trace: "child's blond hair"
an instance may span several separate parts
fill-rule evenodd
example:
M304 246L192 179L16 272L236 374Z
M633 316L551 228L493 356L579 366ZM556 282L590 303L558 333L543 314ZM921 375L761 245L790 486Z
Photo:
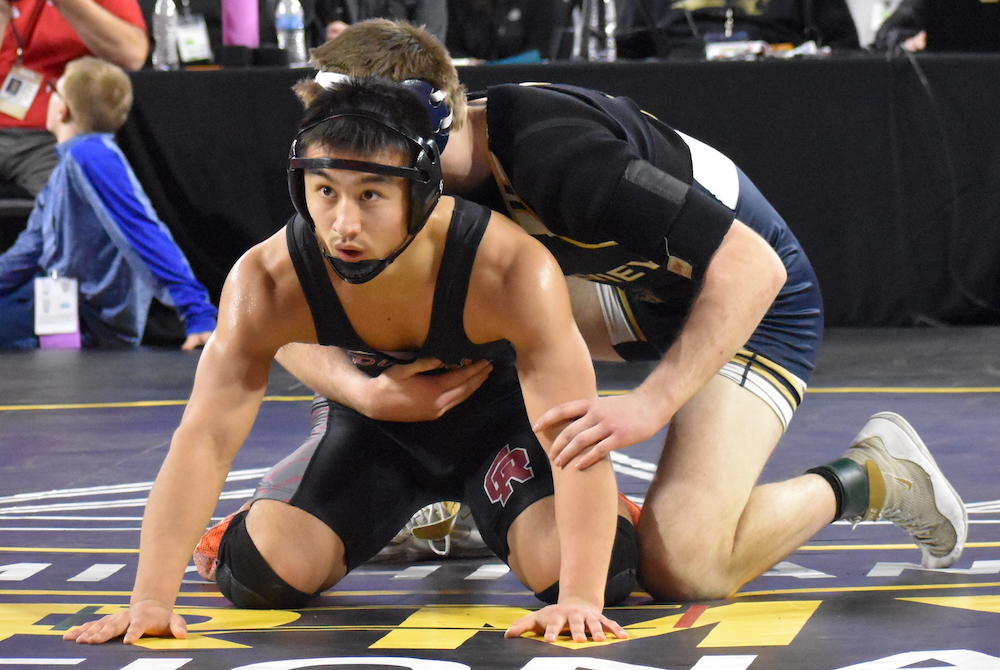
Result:
M125 123L133 101L133 92L130 78L122 68L107 61L89 55L72 61L67 65L61 81L61 94L78 128L84 132L115 132Z

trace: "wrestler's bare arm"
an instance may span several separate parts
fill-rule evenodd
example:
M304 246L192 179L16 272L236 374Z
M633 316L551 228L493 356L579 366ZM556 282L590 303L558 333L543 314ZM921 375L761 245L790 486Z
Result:
M377 420L402 421L429 421L437 419L470 396L485 380L492 370L492 365L487 361L476 361L460 368L433 375L421 374L439 367L441 362L435 359L420 359L410 364L392 366L375 377L370 377L356 368L346 353L341 348L299 343L290 343L279 350L275 358L283 367L314 392Z
M575 400L596 398L596 380L589 353L573 319L568 292L558 264L544 247L504 218L495 214L478 253L466 309L466 328L470 338L508 339L516 348L518 372L529 418L534 420L551 407ZM510 628L509 636L535 629L551 639L567 626L576 640L585 640L588 629L595 639L604 639L606 629L624 638L622 627L602 615L604 590L615 533L617 511L615 478L608 460L586 470L553 468L555 491L556 524L560 545L559 602L529 615ZM557 426L537 435L543 447L549 449L558 431Z
M248 252L233 268L223 290L217 329L201 354L192 393L149 497L142 525L139 563L129 609L72 630L64 638L82 643L99 643L124 634L124 643L133 643L143 635L184 637L186 629L184 622L172 611L190 555L214 511L232 461L252 428L267 385L271 362L278 347L288 339L307 337L312 325L301 320L301 308L286 296L294 294L293 277L274 268L280 250L266 242Z
M553 454L556 464L565 465L577 458L578 467L587 467L612 451L648 439L665 425L671 418L744 344L757 327L785 282L786 273L779 257L762 237L739 221L735 221L707 267L703 287L696 299L691 312L676 340L647 378L632 393L589 401L566 404L547 413L536 427L543 428L572 421L555 441Z

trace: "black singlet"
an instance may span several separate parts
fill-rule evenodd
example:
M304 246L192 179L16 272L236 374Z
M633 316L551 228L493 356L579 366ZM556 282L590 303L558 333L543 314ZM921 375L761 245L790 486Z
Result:
M301 217L295 216L288 224L286 234L289 252L309 305L315 323L319 344L340 347L348 351L359 368L373 376L390 365L409 362L415 358L438 358L448 368L487 358L495 363L513 363L513 348L505 341L477 344L470 342L465 334L463 318L469 280L479 243L492 214L486 207L455 197L455 205L435 289L429 333L425 343L406 360L399 355L376 351L363 342L354 330L330 282L326 264L313 230Z

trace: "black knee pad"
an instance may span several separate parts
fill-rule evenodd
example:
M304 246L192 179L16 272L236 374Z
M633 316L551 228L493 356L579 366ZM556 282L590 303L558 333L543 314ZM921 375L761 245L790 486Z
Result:
M280 578L266 562L247 533L245 521L246 510L234 517L220 541L216 577L216 583L223 595L239 608L246 609L296 609L306 606L315 595L299 591Z
M637 574L639 555L636 531L631 522L623 517L618 516L616 535L611 557L605 591L604 606L613 606L619 604L632 593L637 584ZM536 592L535 596L540 600L549 604L557 603L559 594L559 581L541 592Z
M551 586L540 592L535 592L534 595L540 600L548 604L553 604L558 601L559 589L559 582L557 581L551 585Z
M605 591L605 606L613 606L619 604L632 593L637 584L637 573L639 562L639 554L637 533L631 521L619 516L617 523L617 531L610 564L608 578Z

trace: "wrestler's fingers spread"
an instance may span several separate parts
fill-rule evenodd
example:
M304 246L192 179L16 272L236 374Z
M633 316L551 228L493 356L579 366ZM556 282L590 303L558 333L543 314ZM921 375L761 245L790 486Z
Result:
M171 623L170 629L173 636L178 639L187 639L187 631L186 622L179 616L175 615Z
M599 462L609 454L611 450L605 446L607 442L606 440L591 447L574 460L575 467L579 470L584 470L593 465Z
M561 431L550 450L552 457L553 464L560 468L572 462L577 461L581 455L591 449L595 441L594 436L601 432L595 427L588 427L583 424L585 420L581 419L568 426ZM565 439L565 444L561 445L557 452L556 447Z
M81 634L85 630L83 626L70 629L61 637L65 641L73 641L77 639Z
M570 622L570 631L572 639L576 642L587 642L587 622L583 619L572 619Z
M590 628L591 636L594 641L606 641L606 636L603 621L599 618L595 618L590 623Z
M109 630L109 622L105 619L101 619L81 626L77 635L73 638L77 642L83 644L97 644L108 640L117 635L119 631L112 629Z
M619 639L627 639L629 636L628 632L620 625L615 621L604 617L604 627Z
M505 632L504 637L507 638L513 638L518 637L527 631L528 627L525 623L524 618L522 618L512 624Z
M145 627L134 621L130 623L122 641L126 644L133 644L140 639L145 631Z
M567 447L566 453L572 453L577 456L586 456L589 460L596 451L595 462L607 454L607 449L602 446L607 444L609 440L613 435L608 429L601 424L594 424L584 430L579 431Z

